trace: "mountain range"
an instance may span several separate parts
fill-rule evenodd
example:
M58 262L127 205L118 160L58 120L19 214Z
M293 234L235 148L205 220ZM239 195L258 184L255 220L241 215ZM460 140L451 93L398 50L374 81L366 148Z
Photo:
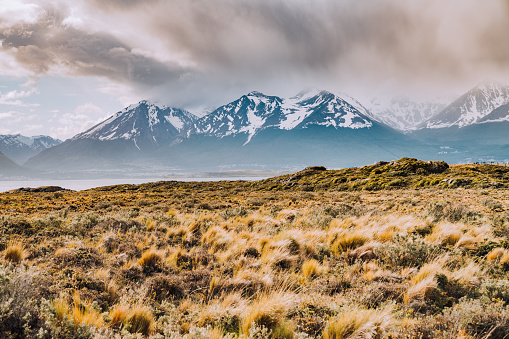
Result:
M485 81L447 105L439 101L416 102L400 96L388 102L375 99L362 103L346 95L338 95L322 90L307 90L289 98L268 95L254 91L220 107L202 117L198 117L183 109L164 106L145 100L125 108L99 124L61 143L57 140L24 163L25 168L47 171L77 171L81 173L161 173L171 171L208 171L223 168L268 168L272 169L293 168L318 164L330 167L346 167L409 156L425 159L458 162L493 160L504 161L509 158L507 154L509 139L506 132L509 125L509 87Z
M22 164L33 156L46 149L60 144L62 141L58 139L55 139L49 136L40 135L38 136L28 137L18 134L13 134L9 135L0 135L0 152L18 164Z

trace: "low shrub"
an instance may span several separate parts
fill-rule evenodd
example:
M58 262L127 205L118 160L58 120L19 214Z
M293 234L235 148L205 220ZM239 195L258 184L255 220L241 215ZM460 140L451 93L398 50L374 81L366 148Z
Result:
M420 238L413 235L395 235L392 242L385 243L375 248L374 253L380 263L393 269L397 267L420 267L441 254L442 250L437 246L426 242Z

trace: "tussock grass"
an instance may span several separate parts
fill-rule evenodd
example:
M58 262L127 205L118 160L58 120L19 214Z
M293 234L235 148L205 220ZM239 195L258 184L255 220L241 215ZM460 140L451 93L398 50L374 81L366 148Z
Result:
M509 267L508 241L509 218L504 210L509 184L509 168L470 165L447 168L439 164L404 159L396 162L335 171L310 169L293 175L256 182L224 182L196 183L164 182L142 185L122 185L80 192L68 192L50 200L47 193L0 193L0 248L3 258L0 272L0 337L113 338L127 337L216 338L313 338L406 337L410 333L416 337L429 338L438 335L445 337L501 337L509 332L509 296L506 278ZM6 254L13 248L25 246L28 250L17 259Z
M160 251L153 248L151 248L142 253L142 257L138 260L138 264L142 267L155 268L162 263L165 255L164 251Z
M329 247L333 253L338 254L352 250L357 248L369 241L369 238L362 233L354 231L352 232L334 229L329 232Z
M152 311L147 306L141 305L134 305L129 311L123 321L127 330L132 333L140 333L144 335L149 335L152 330L153 322L154 321Z
M90 301L81 299L81 293L77 291L73 294L70 305L66 297L61 297L53 302L53 305L55 310L56 318L60 321L72 320L76 328L79 325L89 325L97 327L102 327L104 324L104 320L99 310L93 307L92 303Z
M323 339L368 338L380 338L384 337L385 333L394 322L394 318L391 307L379 310L367 309L357 309L347 310L334 317L329 320L324 330L323 335Z
M22 261L25 257L26 255L26 251L24 246L22 242L18 241L12 241L8 243L8 244L3 256L5 261L17 264L18 263Z
M487 260L492 261L500 260L504 255L506 252L507 251L503 248L497 247L490 251L486 256Z
M302 272L304 276L308 279L318 276L324 273L325 272L325 268L321 266L317 260L313 259L305 261L302 265Z
M242 319L241 333L247 336L253 323L267 328L271 330L276 330L278 327L283 325L284 319L288 312L298 301L298 296L294 294L282 290L261 295L253 301L251 305L247 307Z

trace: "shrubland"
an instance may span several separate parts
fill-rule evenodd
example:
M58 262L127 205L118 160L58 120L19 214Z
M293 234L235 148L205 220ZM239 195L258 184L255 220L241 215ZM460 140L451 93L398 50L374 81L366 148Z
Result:
M424 162L413 159L402 159L396 162L332 171L316 166L291 175L254 182L241 181L201 182L161 182L139 185L118 185L77 192L48 187L35 190L22 189L0 194L0 337L5 338L450 338L503 338L509 331L509 198L507 191L509 167L494 165L448 165L442 162Z

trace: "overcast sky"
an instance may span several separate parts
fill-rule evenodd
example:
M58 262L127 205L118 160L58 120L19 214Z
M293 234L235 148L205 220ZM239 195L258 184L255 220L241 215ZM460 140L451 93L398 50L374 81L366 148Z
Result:
M169 105L197 110L224 104L252 90L289 97L307 86L347 93L360 98L375 95L448 96L458 94L487 79L505 82L509 79L509 0L195 0L0 0L0 133L45 134L64 139L70 137L128 105L143 99L154 98Z

